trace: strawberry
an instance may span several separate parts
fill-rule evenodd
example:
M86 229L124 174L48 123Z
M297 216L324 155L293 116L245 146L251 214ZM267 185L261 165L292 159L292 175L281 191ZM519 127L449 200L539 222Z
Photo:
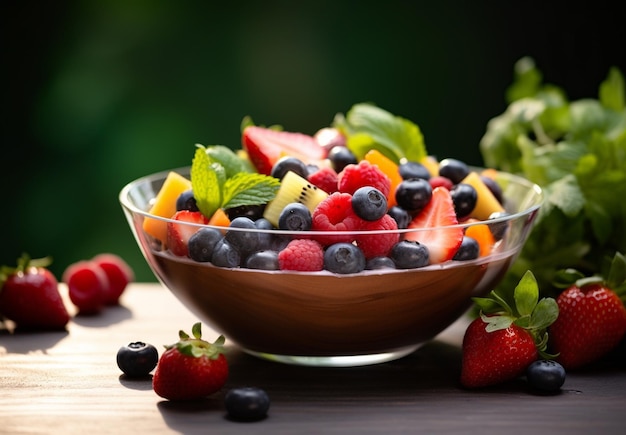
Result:
M109 285L109 281L106 273L94 262L87 260L81 260L69 265L65 270L62 277L62 281L67 284L69 297L72 302L78 309L81 314L90 315L99 313L104 308L106 295Z
M283 131L257 126L248 126L243 130L242 139L242 145L252 163L260 174L271 175L272 168L278 159L287 155L297 158L306 164L311 163L316 163L326 158L328 151L316 141L314 137L302 133Z
M0 272L0 315L13 321L17 327L25 329L55 330L65 328L70 318L59 291L57 279L47 268L51 262L50 258L32 259L26 254L18 259L16 268L3 266Z
M465 332L462 345L462 368L460 382L465 388L475 388L491 386L510 381L524 374L529 365L540 357L548 359L554 357L546 353L548 338L547 329L555 320L558 315L558 308L555 300L551 298L538 299L539 291L534 275L528 270L516 287L514 293L514 304L510 305L507 301L494 292L488 298L472 298L481 309L480 316L472 321Z
M229 367L223 352L224 337L220 336L213 344L201 339L201 323L195 323L192 328L193 338L182 331L179 332L179 341L173 345L169 345L159 359L153 378L153 389L157 395L172 401L195 400L204 398L220 390L224 385L228 377Z
M175 220L185 222L180 224L169 222L167 224L167 245L169 249L174 255L181 256L188 256L188 242L191 236L201 227L197 225L208 224L208 220L200 211L180 210L173 215L172 219Z
M616 253L613 260L606 280L600 276L584 277L580 272L570 269L559 275L566 279L561 282L568 287L556 297L560 312L559 317L550 328L552 351L558 354L557 360L567 369L578 369L597 361L617 347L626 334L626 309L619 295L626 295L626 258L620 253ZM574 284L568 284L568 276L570 282L575 279Z
M111 253L100 253L91 260L104 270L108 278L108 286L105 293L104 301L106 305L118 305L121 296L129 283L134 280L134 274L132 268L118 255Z
M436 230L411 232L406 234L406 239L416 241L426 246L429 252L429 260L430 264L442 263L453 258L461 244L463 239L463 230L460 226ZM432 190L432 197L430 201L412 220L407 228L414 229L439 227L456 225L458 222L453 202L449 190L443 187L438 187Z

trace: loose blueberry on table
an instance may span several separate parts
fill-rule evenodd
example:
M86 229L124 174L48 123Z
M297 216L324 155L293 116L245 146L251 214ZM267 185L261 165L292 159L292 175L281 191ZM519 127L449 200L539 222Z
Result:
M135 378L148 376L152 370L156 367L159 358L157 349L152 345L137 340L119 348L117 355L117 365L127 376Z

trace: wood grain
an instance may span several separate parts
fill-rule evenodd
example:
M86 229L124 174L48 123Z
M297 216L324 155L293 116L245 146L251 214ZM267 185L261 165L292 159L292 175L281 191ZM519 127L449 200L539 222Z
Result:
M119 346L141 339L158 347L176 341L179 328L189 330L196 319L166 290L157 284L133 284L123 296L122 306L107 308L102 314L91 317L75 316L66 332L16 333L0 332L0 434L35 434L218 433L222 434L251 433L291 434L298 433L426 433L589 434L623 434L626 427L626 368L614 361L603 362L584 372L569 374L561 393L556 395L537 395L527 390L524 380L482 391L466 391L458 385L461 352L460 345L467 319L463 319L409 356L390 363L354 368L317 368L293 366L261 360L243 353L234 347L227 348L232 373L223 391L199 403L176 404L162 400L152 391L150 379L132 380L124 378L114 361ZM268 418L255 423L240 423L227 420L222 397L229 388L246 384L266 389L272 401ZM204 336L212 340L219 334L204 327Z

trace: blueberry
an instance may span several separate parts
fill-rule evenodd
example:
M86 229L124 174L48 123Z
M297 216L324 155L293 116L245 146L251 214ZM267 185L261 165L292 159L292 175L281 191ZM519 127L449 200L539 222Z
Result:
M243 231L246 229L257 229L256 225L250 218L244 217L238 217L230 222L229 229L224 236L224 239L244 256L257 250L259 245L259 237L260 233L255 231Z
M153 345L139 341L132 342L127 345L120 348L117 353L117 364L124 374L130 377L143 377L148 376L151 371L156 367L159 358L157 349Z
M311 229L312 223L311 211L302 203L295 202L286 205L279 215L278 226L280 230L301 231L307 231Z
M489 177L484 176L480 176L480 178L487 187L498 201L501 204L503 204L503 194L502 189L498 183L493 179Z
M387 212L396 222L398 229L404 229L408 228L409 223L411 222L412 218L411 214L406 210L401 207L397 206L392 206Z
M211 258L211 263L216 266L221 267L227 267L232 268L241 266L241 256L240 252L227 241L223 237L215 246L213 254Z
M395 197L398 205L406 210L410 212L419 211L426 205L429 203L432 197L432 188L428 180L416 178L414 179L403 180L397 187L395 193Z
M457 218L461 219L469 216L476 206L477 198L477 191L472 185L464 183L461 183L454 185L450 191L451 196Z
M257 205L244 205L228 208L224 210L231 221L238 217L245 217L249 218L254 221L262 217L265 209L266 204L261 204Z
M332 272L342 274L348 274L362 272L365 268L366 260L362 251L356 246L350 243L335 243L327 248L324 253L324 268Z
M185 191L180 194L176 201L176 210L178 211L183 210L198 211L196 200L191 189Z
M273 166L271 172L271 176L281 180L287 172L291 171L302 177L306 179L309 172L309 169L305 163L299 159L291 156L284 156L277 161Z
M459 183L469 174L470 170L467 164L459 160L450 158L446 158L439 163L439 175L440 175L449 179L455 184Z
M370 221L376 221L383 217L387 212L387 199L381 191L373 187L365 186L356 190L352 195L351 204L356 215L365 220Z
M464 236L461 244L457 251L453 257L453 260L461 261L465 261L472 260L478 258L480 249L478 242L474 239L468 236Z
M199 262L209 262L212 257L214 249L218 241L222 240L222 234L217 228L207 228L205 227L200 229L189 238L188 245L189 258Z
M374 257L366 261L365 269L369 270L390 269L395 269L396 267L395 263L391 258L383 256Z
M427 247L415 241L405 240L395 243L390 252L390 257L399 269L410 269L423 267L429 264L429 253Z
M331 148L328 154L328 158L330 161L334 170L339 174L348 164L357 164L357 159L350 149L344 146L335 146Z
M398 168L401 177L405 180L413 178L427 179L426 180L430 179L430 174L428 170L425 166L418 162L411 161L407 161L400 164Z
M526 371L527 380L530 386L534 389L546 392L555 392L559 391L565 381L566 376L566 372L563 366L557 362L552 360L537 360L530 364Z
M496 240L501 240L505 236L511 222L505 221L493 222L491 223L487 221L487 224L492 234ZM496 219L506 217L508 217L510 214L506 212L494 212L489 216L488 220Z
M269 250L262 250L251 254L247 257L244 264L246 268L262 270L279 270L278 253L277 251Z
M225 396L225 407L230 418L239 421L253 421L262 419L266 417L270 406L270 399L266 392L262 389L255 387L241 387L235 388L228 391Z

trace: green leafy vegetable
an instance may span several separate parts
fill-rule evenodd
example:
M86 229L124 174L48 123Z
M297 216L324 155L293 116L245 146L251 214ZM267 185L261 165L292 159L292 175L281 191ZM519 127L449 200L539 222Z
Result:
M361 103L353 106L346 115L337 114L332 125L339 129L347 138L346 145L360 161L370 149L376 149L389 158L397 163L402 159L413 161L419 161L427 155L423 137L420 128L411 121L392 114L371 104Z
M225 209L247 205L257 205L266 203L273 199L280 185L280 181L274 177L267 176L252 172L244 161L228 148L221 146L204 147L198 144L191 166L191 177L192 187L198 208L205 216L211 217L219 207Z
M531 58L523 58L516 64L514 81L507 91L509 105L505 112L489 121L486 131L480 143L480 149L486 166L519 174L540 185L545 193L545 200L536 223L521 254L499 288L513 288L527 270L532 270L543 292L556 293L552 285L561 269L574 268L588 275L599 273L606 258L613 258L615 252L626 252L626 100L623 74L616 68L611 68L605 81L599 85L598 99L588 98L569 102L564 91L555 86L542 83L543 78Z

